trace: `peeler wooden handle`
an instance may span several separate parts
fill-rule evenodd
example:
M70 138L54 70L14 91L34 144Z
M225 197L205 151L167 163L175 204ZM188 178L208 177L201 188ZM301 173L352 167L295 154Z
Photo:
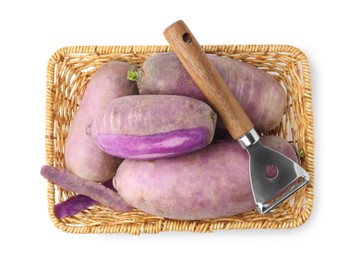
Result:
M186 25L181 19L165 29L164 34L165 37L177 55L177 56L207 99L210 104L220 116L229 132L234 139L238 139L250 131L254 126L227 85L218 72L213 64L209 61L205 52L201 47L194 36Z

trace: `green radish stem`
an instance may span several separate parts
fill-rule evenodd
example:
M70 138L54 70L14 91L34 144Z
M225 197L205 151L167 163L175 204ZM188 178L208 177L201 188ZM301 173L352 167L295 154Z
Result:
M305 152L301 147L298 151L299 156L302 160L305 156Z
M137 80L139 76L138 72L133 68L130 68L128 71L127 78L128 80L133 81L137 81Z

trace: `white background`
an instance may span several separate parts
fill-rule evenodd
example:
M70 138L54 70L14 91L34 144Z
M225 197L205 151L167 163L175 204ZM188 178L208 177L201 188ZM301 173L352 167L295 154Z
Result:
M282 259L309 259L315 257L341 257L345 259L354 259L358 256L359 212L360 177L359 166L359 92L360 47L359 32L360 16L356 1L224 1L180 1L69 1L57 1L2 1L0 5L0 121L1 155L0 220L0 259L18 259L23 256L32 259L119 259L183 259L187 258L210 259L247 259L251 258ZM124 234L106 235L77 235L64 233L54 227L47 214L46 182L39 174L40 168L45 162L44 130L45 126L45 92L47 61L58 48L71 45L158 45L167 44L162 34L165 28L178 19L183 19L202 44L292 44L304 51L310 61L313 92L313 106L315 125L316 157L314 207L309 221L299 228L291 230L247 230L219 231L209 234L201 234L182 232L168 232L155 235L146 234L135 236Z

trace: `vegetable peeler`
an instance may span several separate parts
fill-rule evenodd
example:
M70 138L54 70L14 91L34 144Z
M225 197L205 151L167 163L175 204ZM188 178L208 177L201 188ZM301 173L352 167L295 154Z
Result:
M254 128L254 126L214 66L208 59L204 51L185 23L180 20L165 28L164 35L165 37L181 62L194 80L210 104L219 115L233 139L237 140L242 148L248 152L250 165L250 178L253 195L257 210L262 214L266 214L310 182L309 174L299 165L287 157L261 144L259 140L259 135ZM274 170L275 174L270 177L266 176L265 171L270 168Z

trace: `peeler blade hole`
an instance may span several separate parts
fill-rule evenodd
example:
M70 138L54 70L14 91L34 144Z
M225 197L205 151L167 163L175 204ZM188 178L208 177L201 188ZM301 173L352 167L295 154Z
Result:
M279 172L278 168L275 165L271 164L267 164L269 165L265 165L263 169L264 173L265 176L270 179L273 179L277 177Z
M183 41L188 44L191 43L192 39L190 34L188 33L184 33L182 36Z

